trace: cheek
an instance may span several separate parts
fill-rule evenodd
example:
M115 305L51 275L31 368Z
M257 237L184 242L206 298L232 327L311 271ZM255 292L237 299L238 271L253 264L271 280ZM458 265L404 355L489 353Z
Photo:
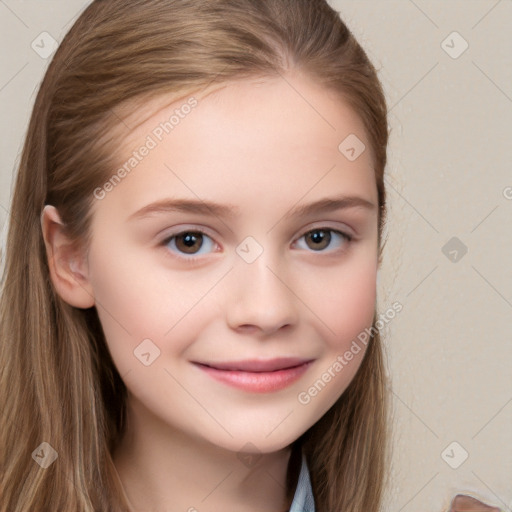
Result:
M351 383L360 367L366 351L369 338L365 330L371 327L375 311L376 291L376 267L370 261L369 264L338 273L329 281L329 285L318 304L321 315L324 346L323 356L316 369L307 380L297 396L298 407L296 419L310 426L318 420L330 409Z
M162 272L162 262L156 262L141 251L137 252L133 248L115 251L103 246L91 247L89 257L89 264L98 313L109 349L121 375L134 367L138 367L140 360L136 359L139 347L145 347L144 352L151 352L151 358L171 352L177 357L187 349L189 343L202 328L204 317L203 309L197 305L212 286L211 280L197 277L178 275L174 272ZM160 366L164 358L156 358L154 367ZM122 243L116 243L114 247L122 247Z
M324 324L325 339L333 349L342 349L362 331L366 328L371 326L375 310L376 298L376 262L369 259L367 263L361 262L357 265L349 266L342 268L336 273L331 273L325 285L319 289L315 303L315 311L320 319Z
M128 367L133 364L134 350L144 339L159 338L162 330L171 326L172 312L164 313L165 306L160 297L162 284L157 283L147 266L130 251L121 251L122 245L113 241L110 248L103 246L92 246L89 255L89 264L92 286L94 291L96 307L107 342L115 362L121 367Z

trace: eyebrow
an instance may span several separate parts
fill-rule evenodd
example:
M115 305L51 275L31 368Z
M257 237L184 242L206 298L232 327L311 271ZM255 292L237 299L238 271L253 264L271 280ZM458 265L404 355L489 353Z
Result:
M203 215L213 215L218 217L231 218L239 214L240 208L234 205L221 204L209 201L194 200L186 199L163 199L145 206L128 217L128 220L144 218L154 214L176 212L191 213ZM304 217L314 213L324 213L337 210L353 208L361 208L371 211L376 210L376 206L373 202L358 196L343 196L339 197L324 198L314 202L292 208L283 218L288 219L295 216Z

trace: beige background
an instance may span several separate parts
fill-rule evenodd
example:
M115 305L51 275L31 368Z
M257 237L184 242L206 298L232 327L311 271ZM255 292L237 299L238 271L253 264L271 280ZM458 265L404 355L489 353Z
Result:
M390 210L385 258L379 281L379 308L383 312L398 300L404 308L383 330L388 359L388 370L393 380L394 442L393 463L384 511L401 512L441 511L448 507L451 496L463 490L508 512L512 510L512 174L512 120L512 0L331 0L377 66L389 101L391 136L386 183ZM0 0L1 74L0 82L1 124L0 226L6 225L13 177L36 91L48 62L30 47L44 30L60 41L85 5L85 1ZM465 451L469 457L460 464Z

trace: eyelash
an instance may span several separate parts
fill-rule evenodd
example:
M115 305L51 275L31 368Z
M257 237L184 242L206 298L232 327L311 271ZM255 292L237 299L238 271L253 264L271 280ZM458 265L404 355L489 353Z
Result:
M354 237L346 232L327 227L318 227L307 231L298 238L297 241L303 238L307 235L318 231L335 233L344 238L347 246L351 244ZM166 247L175 238L181 235L188 234L200 234L214 240L206 232L200 229L188 229L173 234L165 238L160 244L161 246ZM176 256L188 262L195 262L205 257L203 256L192 256L188 257L184 256ZM310 251L312 252L330 252L328 251L319 250L321 251ZM348 248L344 248L339 252L343 252ZM330 251L335 252L337 251Z

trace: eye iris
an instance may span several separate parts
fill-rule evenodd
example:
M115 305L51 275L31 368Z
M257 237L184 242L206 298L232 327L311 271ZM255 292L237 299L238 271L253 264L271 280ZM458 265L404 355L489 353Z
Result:
M183 252L192 254L195 252L189 250L193 248L194 244L196 244L198 240L202 241L202 235L199 233L195 233L187 232L176 236L176 245L181 252L182 249ZM183 247L179 247L183 244L178 243L181 239L185 245L183 250Z
M310 248L317 249L322 249L326 247L329 243L331 239L331 233L327 230L315 230L306 235L306 242L313 241L315 245ZM321 246L318 245L319 243L322 244L322 242L326 242Z

